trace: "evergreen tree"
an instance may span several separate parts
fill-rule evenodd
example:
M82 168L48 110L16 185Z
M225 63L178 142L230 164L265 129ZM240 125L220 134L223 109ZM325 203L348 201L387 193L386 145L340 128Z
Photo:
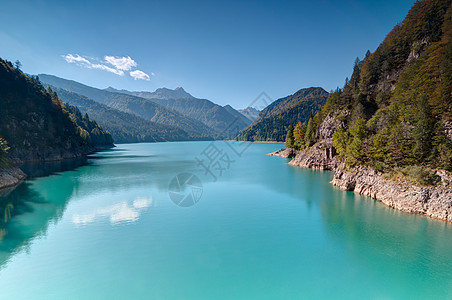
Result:
M315 140L315 126L313 118L311 113L310 117L309 117L306 129L305 140L305 145L308 147L312 146Z
M432 116L430 107L425 96L421 96L417 108L416 118L417 122L412 132L413 144L413 154L414 158L417 162L422 163L428 156L431 149L432 144L433 128L434 122Z
M18 70L20 70L22 66L21 62L18 60L16 60L14 64L14 67Z
M294 129L294 145L296 149L304 149L305 147L305 142L306 128L306 124L299 121L298 121Z
M347 147L348 143L348 134L341 125L334 133L333 136L333 143L336 150L338 154L339 158L344 159L346 156Z
M289 148L293 148L294 146L294 128L292 124L290 124L287 134L285 145Z
M349 85L349 81L350 81L348 77L346 77L345 81L344 88Z
M352 138L350 143L347 147L347 157L349 161L352 165L363 163L365 160L366 154L363 150L364 141L367 135L367 129L365 121L361 118L358 118L355 123L350 129L350 133Z

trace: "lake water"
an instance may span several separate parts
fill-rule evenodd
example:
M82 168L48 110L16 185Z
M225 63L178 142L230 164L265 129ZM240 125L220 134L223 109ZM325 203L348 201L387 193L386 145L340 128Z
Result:
M26 169L32 174L43 175L54 170L50 176L31 178L7 195L3 194L0 199L0 299L287 299L314 298L435 299L452 298L452 225L422 216L403 213L389 208L374 200L334 188L329 183L333 173L290 167L285 159L264 155L280 148L283 144L250 144L217 141L149 144L123 144L114 149L95 154L84 161L33 167ZM193 175L189 181L193 184L178 191L172 179L182 173Z

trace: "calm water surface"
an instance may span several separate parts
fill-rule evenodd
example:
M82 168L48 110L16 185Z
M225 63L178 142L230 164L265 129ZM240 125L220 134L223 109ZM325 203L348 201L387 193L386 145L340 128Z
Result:
M249 144L218 141L213 148L206 142L143 144L123 144L112 150L98 153L85 161L27 168L29 173L41 176L53 171L50 176L32 178L8 194L4 191L0 196L0 299L290 299L311 298L435 299L452 298L452 225L425 217L398 212L371 199L336 189L329 184L333 173L296 168L286 165L287 160L264 155L280 148L282 144L254 144L238 155ZM203 182L202 196L194 206L184 208L176 205L169 199L168 186L173 177L182 172L194 173ZM222 150L210 175L195 160L214 156L216 149Z

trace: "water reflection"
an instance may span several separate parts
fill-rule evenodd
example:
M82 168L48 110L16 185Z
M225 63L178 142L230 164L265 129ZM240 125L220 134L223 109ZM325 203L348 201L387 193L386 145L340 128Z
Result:
M81 157L59 161L41 162L35 162L25 163L19 167L27 174L29 180L32 178L48 176L55 173L67 171L72 170L78 167L83 166L88 164L88 158L85 156Z
M7 190L0 191L0 269L16 253L25 248L27 248L33 239L46 233L50 223L59 221L62 216L69 199L73 193L77 190L79 184L76 177L58 175L54 178L54 182L51 186L41 185L37 185L32 181L27 180L18 186ZM60 172L71 170L87 163L86 158L78 158L78 159L55 162L28 164L20 167L25 171L30 178L50 175ZM24 219L32 213L33 217Z
M433 290L431 278L436 278L437 282L448 281L452 284L452 261L449 256L452 251L452 237L451 224L424 216L405 213L388 207L373 199L349 192L334 189L330 197L320 198L321 212L324 226L331 237L339 243L343 244L348 254L353 256L355 260L372 270L381 270L381 274L375 275L383 277L389 274L398 274L397 279L384 287L391 295L400 289L400 284L409 281L413 284L411 289L420 293ZM387 267L383 270L379 269L380 264Z
M152 198L137 198L130 204L126 201L118 203L105 207L96 209L88 213L82 214L74 214L72 218L72 222L79 225L85 225L89 223L93 223L99 219L107 217L112 225L123 223L132 223L138 220L142 211L152 205Z

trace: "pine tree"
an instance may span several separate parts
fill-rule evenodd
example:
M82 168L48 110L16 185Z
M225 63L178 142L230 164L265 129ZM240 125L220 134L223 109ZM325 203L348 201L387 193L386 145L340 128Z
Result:
M311 113L307 124L305 138L305 144L308 148L309 147L314 143L315 139L315 128L313 118Z
M413 144L413 154L414 158L417 162L422 163L428 156L432 145L433 129L433 120L431 110L426 98L427 97L421 96L417 108L416 118L417 122L412 132Z
M296 149L304 149L305 147L305 142L306 128L306 124L299 121L298 121L294 129L294 145Z
M350 143L347 147L347 157L350 163L353 165L359 164L364 162L366 157L366 153L364 153L363 148L364 139L366 138L367 134L367 129L365 121L361 118L358 118L355 123L350 129L350 133L352 138Z
M292 124L290 124L287 134L285 145L289 148L293 148L294 146L294 128Z
M333 143L336 150L338 154L339 158L343 159L346 157L347 153L348 138L348 134L341 125L334 133L333 136Z
M18 60L16 60L14 64L14 67L18 70L20 70L22 66L21 62Z

